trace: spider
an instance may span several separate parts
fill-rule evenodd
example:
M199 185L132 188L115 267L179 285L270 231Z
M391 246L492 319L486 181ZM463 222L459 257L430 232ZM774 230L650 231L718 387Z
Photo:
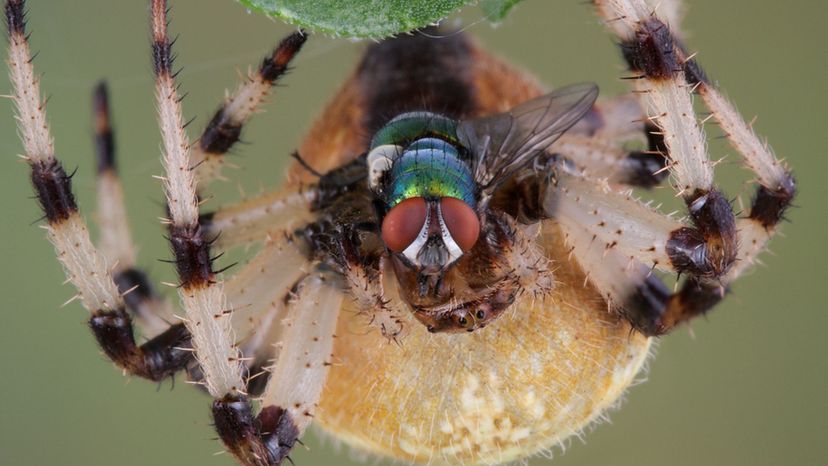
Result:
M115 162L106 86L95 91L101 233L99 248L93 245L72 194L71 179L56 157L27 43L23 0L6 0L5 11L10 38L9 63L25 159L59 259L90 315L89 327L105 354L127 373L159 382L181 371L211 394L214 425L226 448L244 465L281 465L312 420L357 449L408 462L494 464L525 458L559 443L601 416L631 383L646 358L652 339L713 308L724 296L729 285L754 264L795 195L795 180L702 71L671 24L678 24L677 2L663 2L658 10L642 0L593 1L596 10L619 39L635 92L595 102L598 90L591 84L570 85L547 94L534 79L491 55L464 34L403 36L369 46L356 70L322 114L297 152L286 188L210 212L200 212L201 195L220 174L226 152L308 37L301 31L286 37L218 110L194 145L187 138L173 67L165 0L151 0L152 47L163 155L168 234L180 283L181 313L159 296L135 262ZM715 184L703 134L691 105L698 94L756 176L759 185L749 212L739 218ZM686 219L671 219L632 196L630 187L653 187L668 178L687 205ZM246 245L261 245L254 258L225 280L213 266L216 255ZM683 275L676 292L670 291L653 271ZM621 143L642 139L648 147L630 152ZM148 341L138 345L134 322Z

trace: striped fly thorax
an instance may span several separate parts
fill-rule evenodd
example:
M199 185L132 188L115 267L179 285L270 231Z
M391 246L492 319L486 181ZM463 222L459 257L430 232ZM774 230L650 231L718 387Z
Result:
M387 207L391 208L403 201L414 197L433 198L451 197L462 200L472 208L476 206L476 186L470 170L465 148L459 143L456 132L457 122L446 117L428 112L412 112L400 115L393 119L377 132L371 143L371 154L381 154L392 161L381 190Z

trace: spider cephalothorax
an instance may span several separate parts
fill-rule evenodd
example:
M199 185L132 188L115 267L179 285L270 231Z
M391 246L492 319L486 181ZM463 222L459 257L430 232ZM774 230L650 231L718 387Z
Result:
M632 382L648 353L651 339L711 309L764 248L797 191L792 176L708 79L676 34L645 0L594 1L597 10L621 41L624 56L634 74L636 93L596 102L594 85L574 85L546 94L533 79L492 56L464 34L403 36L369 46L355 72L325 109L300 148L292 179L284 188L203 214L200 201L247 122L307 38L302 31L286 37L218 110L195 145L186 134L172 59L165 0L151 0L152 45L163 154L168 233L180 282L181 322L136 264L116 173L105 84L95 90L101 232L100 249L93 245L72 192L70 179L55 153L28 47L23 0L6 0L5 10L10 39L10 68L21 136L35 191L48 223L48 236L90 316L89 326L105 354L128 374L158 381L184 370L211 395L214 426L227 449L245 466L281 465L311 421L359 449L411 463L492 464L518 460L556 445L602 415ZM757 176L757 193L746 217L739 218L713 182L713 170L690 98L696 92ZM668 171L687 208L687 219L675 220L631 196L631 186L651 187L663 182ZM213 265L217 251L228 252L239 246L260 246L254 258L224 281ZM662 283L657 273L676 273L684 277L674 293ZM139 345L132 324L140 326L148 341ZM631 151L623 143L632 141L647 145Z

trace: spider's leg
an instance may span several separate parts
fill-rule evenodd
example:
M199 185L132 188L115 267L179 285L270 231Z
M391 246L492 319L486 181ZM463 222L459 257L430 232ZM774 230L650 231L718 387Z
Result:
M562 156L579 170L591 178L606 179L613 184L651 188L660 184L667 176L667 159L663 154L663 146L659 136L655 135L648 138L648 149L628 151L616 143L599 137L570 134L566 134L551 147L555 153Z
M43 102L40 97L39 80L33 69L25 28L25 2L21 0L9 0L4 4L9 36L9 66L19 129L25 152L24 158L31 167L31 179L47 223L46 230L69 280L78 290L78 297L91 314L89 325L104 353L117 365L128 373L157 381L162 380L191 363L190 336L183 324L172 325L151 340L140 346L135 342L130 315L126 312L123 299L112 277L106 258L91 242L86 223L79 213L71 186L71 178L56 157Z
M305 190L288 192L276 191L220 208L216 211L207 213L201 215L200 222L208 237L216 238L214 246L222 250L226 250L237 246L264 241L271 232L297 227L313 219L314 214L310 208L317 196L316 191L310 188Z
M102 81L96 87L93 96L93 107L97 164L97 180L98 220L100 228L99 248L112 267L111 273L128 309L136 316L145 335L150 337L162 332L168 327L167 321L173 316L170 302L159 295L152 285L146 273L136 266L136 256L129 228L125 206L123 190L117 170L114 134L111 123L108 91L106 83Z
M721 276L721 269L725 266L714 246L706 242L700 232L695 228L663 214L632 197L631 191L619 192L612 189L607 183L586 178L560 170L557 175L556 182L547 195L546 210L548 215L562 221L570 221L588 228L592 236L606 244L608 249L618 250L622 255L639 261L654 269L706 278L715 279Z
M361 256L353 243L347 235L340 235L336 244L337 251L332 252L339 260L342 274L349 291L349 295L353 298L359 310L369 317L369 324L380 330L381 334L391 340L395 340L402 335L404 328L400 310L397 306L400 297L391 297L387 291L391 283L386 279L392 276L385 256L377 255L369 258Z
M748 216L737 220L737 229L740 235L739 254L739 261L732 267L725 280L730 283L755 264L757 256L765 249L769 240L776 233L776 228L795 198L797 189L795 179L786 164L775 156L770 146L753 131L751 124L745 121L735 108L707 78L705 73L695 59L684 56L685 64L685 71L697 85L697 91L713 117L720 126L731 145L741 154L748 169L755 174L757 185ZM683 48L679 48L679 53L684 54Z
M283 229L288 229L315 221L320 212L325 210L339 212L340 217L346 212L356 213L359 218L352 217L348 223L363 223L373 221L370 212L374 212L370 202L366 206L364 196L350 197L354 202L343 202L343 194L364 189L367 173L363 158L357 158L350 163L321 175L314 184L307 186L300 185L296 190L266 193L258 197L220 208L218 211L202 215L200 222L212 236L222 233L216 241L216 246L225 249L264 240L269 233ZM338 203L339 207L331 209L334 203ZM355 209L355 205L361 206Z
M233 310L231 318L234 333L237 335L236 345L240 350L246 368L247 394L255 396L260 395L268 378L268 374L264 369L275 357L278 351L271 343L280 340L284 328L279 324L285 316L287 290L292 290L300 280L307 276L311 268L306 256L297 244L302 240L296 240L285 233L269 236L264 246L247 264L239 267L236 273L227 279L225 289L229 305ZM204 383L204 375L199 367L193 367L187 372L192 382Z
M612 307L628 317L636 328L650 335L664 333L676 325L709 310L722 299L729 285L752 262L751 251L756 247L747 224L753 219L740 219L738 226L744 226L738 255L746 261L735 266L725 275L715 276L716 265L711 262L716 255L710 252L710 245L700 242L686 250L688 243L675 238L694 237L693 228L662 214L633 198L630 192L621 193L592 180L561 172L547 200L548 213L559 222L567 235L574 254L594 285L603 293ZM652 272L656 269L689 273L678 294L670 294ZM687 261L694 261L693 270L708 269L712 274L691 273L686 267Z
M674 238L694 229L641 203L628 192L616 192L608 185L567 173L560 173L547 201L548 212L559 222L578 262L588 275L590 280L605 297L611 308L626 316L636 328L649 335L665 333L678 324L710 309L723 298L726 288L722 277L714 278L716 253L711 253L709 244L701 242L690 248ZM656 269L689 274L680 292L673 296L652 271ZM707 274L691 273L684 265L689 261L695 261L693 270L706 270Z
M204 130L192 154L197 184L200 190L213 180L221 177L221 170L226 161L225 155L239 139L243 126L258 109L270 92L274 84L288 71L290 62L308 38L302 30L286 36L263 60L256 71L249 74L232 95L228 97L216 112Z
M694 112L691 99L692 86L687 81L682 64L677 55L675 46L667 26L652 14L652 10L644 0L622 0L614 1L594 0L597 10L606 20L606 24L621 38L624 55L638 79L631 80L648 115L648 119L659 128L671 160L670 170L674 178L676 188L689 204L695 201L701 196L715 190L713 183L713 165L708 157L705 138Z
M283 204L269 196L267 202L245 202L246 209L234 208L233 213L242 212L240 221L229 221L225 224L219 223L216 235L225 225L230 231L230 236L236 238L234 227L247 226L241 229L253 238L251 231L258 225L243 223L260 215L265 215L267 229L256 230L255 240L266 238L265 247L247 264L227 280L226 291L228 301L234 310L232 317L234 332L242 338L238 343L247 368L247 393L254 395L261 393L267 380L263 367L274 357L270 341L277 341L278 322L284 317L283 290L288 289L306 273L306 260L287 234L267 236L279 222L266 216L279 212L279 206L293 206L289 200ZM163 322L159 315L172 315L169 301L157 296L143 271L134 266L135 256L126 219L122 190L116 168L114 148L114 139L110 122L108 101L105 83L101 83L95 90L96 144L98 151L98 193L101 230L101 249L107 259L114 263L113 276L122 294L127 307L152 325L154 320ZM188 368L188 377L199 383L203 376L198 366ZM299 211L281 212L287 219L292 212L298 216ZM214 236L208 229L207 237Z
M169 237L180 282L179 293L185 314L185 323L192 336L192 343L196 358L204 375L205 386L210 394L217 399L227 396L243 396L243 367L238 349L235 345L231 319L222 283L213 269L213 258L210 252L210 238L206 237L198 222L199 217L194 175L190 158L190 145L184 129L181 106L172 68L172 45L167 33L167 5L165 0L153 0L151 4L151 17L152 47L156 80L156 98L163 144L163 164L166 172L163 182L169 217Z
M586 273L589 281L604 296L611 311L617 312L626 318L635 329L649 336L657 336L668 332L678 325L708 311L724 298L722 288L694 278L686 279L677 292L672 292L652 271L650 267L612 247L602 239L595 236L592 227L568 219L561 219L559 224L565 236L573 257Z
M646 121L646 115L642 108L638 98L634 93L618 94L608 98L600 97L589 112L562 136L571 135L588 136L602 139L608 143L641 139Z
M751 124L745 121L733 105L711 81L693 54L689 54L680 37L679 24L684 9L679 0L658 2L660 15L641 0L625 0L611 6L602 0L595 0L596 6L622 41L621 47L630 68L648 81L658 81L658 68L667 65L674 67L689 85L684 89L697 92L733 147L741 154L748 169L754 173L759 184L749 218L754 220L751 228L746 221L744 226L757 230L765 230L768 238L795 196L796 192L795 180L786 164L775 156L771 147L754 132ZM615 22L609 19L613 13L620 15ZM688 115L692 115L692 109L685 109ZM657 116L655 123L659 123L661 117ZM651 6L657 2L649 0Z
M713 166L707 154L706 141L692 106L692 89L687 80L684 64L680 60L678 49L668 28L653 12L645 0L623 0L610 2L595 0L599 12L607 19L607 24L622 38L622 50L631 68L641 74L634 82L653 123L658 126L671 160L669 165L676 189L685 201L695 230L681 229L672 240L683 250L691 253L698 250L698 245L705 242L705 253L712 252L715 256L711 270L688 270L693 274L703 274L716 279L727 273L736 259L738 246L735 216L728 200L713 183ZM694 268L694 260L689 260L683 266Z
M284 342L265 394L265 406L255 419L249 397L244 391L244 369L235 339L223 285L212 268L211 245L199 223L195 178L190 161L190 147L184 130L179 97L172 70L171 42L167 34L166 0L153 0L151 17L159 120L164 144L165 190L170 216L170 239L181 284L180 293L197 360L203 373L204 384L213 399L213 416L219 437L239 461L248 466L279 465L311 419L313 410L323 387L327 373L342 293L315 274L302 282L305 289L291 309Z
M331 364L334 333L343 296L342 291L321 276L311 275L299 284L295 298L290 302L287 317L283 323L284 333L278 359L274 366L269 368L270 378L262 400L263 409L254 417L247 399L243 395L227 396L216 400L213 405L213 415L216 429L229 450L242 464L254 466L268 466L281 464L313 418Z
M711 83L699 64L687 51L670 25L677 28L680 18L678 2L669 2L661 18L652 6L643 0L594 0L595 6L607 25L621 40L622 51L631 69L641 75L635 81L651 115L650 119L659 127L671 159L671 170L680 191L684 196L695 224L704 235L718 242L720 248L728 250L726 255L740 260L723 271L720 281L730 283L755 263L756 255L763 250L796 194L795 180L788 169L759 138L734 108ZM756 174L759 185L748 216L737 221L725 213L731 209L712 183L712 165L706 156L705 143L697 123L690 98L693 91L697 91L733 146L742 156L748 168Z
M667 151L662 137L656 126L648 121L636 94L629 93L599 100L594 106L578 123L553 144L551 152L564 157L573 165L591 177L608 179L611 183L649 188L659 185L667 176ZM639 150L630 150L624 147L629 142L644 143L645 147Z
M284 234L273 236L249 263L239 269L237 273L228 279L226 288L228 299L235 310L232 317L234 332L241 337L237 342L247 366L247 394L254 396L261 394L270 374L263 369L278 355L278 348L272 344L282 338L285 329L280 323L285 317L287 301L286 290L293 290L311 269L311 265L292 237Z
M557 219L573 258L582 268L588 280L604 297L610 310L624 316L634 328L648 335L656 335L669 330L662 327L662 317L671 292L651 271L649 267L636 260L623 255L620 251L609 247L607 243L595 237L589 226L566 219Z

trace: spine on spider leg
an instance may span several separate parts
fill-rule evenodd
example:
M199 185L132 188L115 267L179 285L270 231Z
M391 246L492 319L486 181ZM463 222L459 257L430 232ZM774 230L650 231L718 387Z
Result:
M93 95L93 108L95 135L96 158L98 171L97 182L98 218L100 225L99 249L113 266L111 273L128 309L134 313L141 322L146 335L153 336L165 330L168 326L162 317L171 314L166 301L157 295L145 273L135 266L136 258L130 233L124 201L124 193L117 170L114 134L111 123L108 90L105 82L101 81L95 88Z
M189 344L189 336L182 326L173 326L165 333L140 347L135 344L130 318L123 308L123 300L112 278L104 256L92 245L86 225L78 211L71 185L71 179L55 156L44 106L40 97L39 80L34 73L25 31L24 2L20 0L10 0L5 3L5 13L9 36L9 63L10 75L14 88L14 100L17 107L19 131L25 150L25 157L31 168L31 180L46 220L49 239L53 244L69 280L77 288L79 297L86 308L91 311L90 326L104 352L119 366L133 374L159 381L187 364L191 354L185 349Z
M156 97L163 143L164 187L170 218L169 237L181 285L179 291L186 314L186 324L192 336L192 346L205 377L206 388L214 398L243 389L242 367L235 343L222 283L218 281L212 268L213 259L210 255L210 239L205 236L199 223L194 174L191 169L190 146L184 128L179 97L174 79L172 48L167 32L167 6L165 0L153 0L151 6L152 47L156 82Z
M243 125L245 124L269 94L272 87L288 70L289 63L302 47L307 38L305 31L298 31L284 38L268 56L264 58L256 72L247 77L234 93L216 112L204 130L193 156L193 160L197 166L196 171L198 183L203 185L220 176L220 171L223 161L223 157L239 139Z

